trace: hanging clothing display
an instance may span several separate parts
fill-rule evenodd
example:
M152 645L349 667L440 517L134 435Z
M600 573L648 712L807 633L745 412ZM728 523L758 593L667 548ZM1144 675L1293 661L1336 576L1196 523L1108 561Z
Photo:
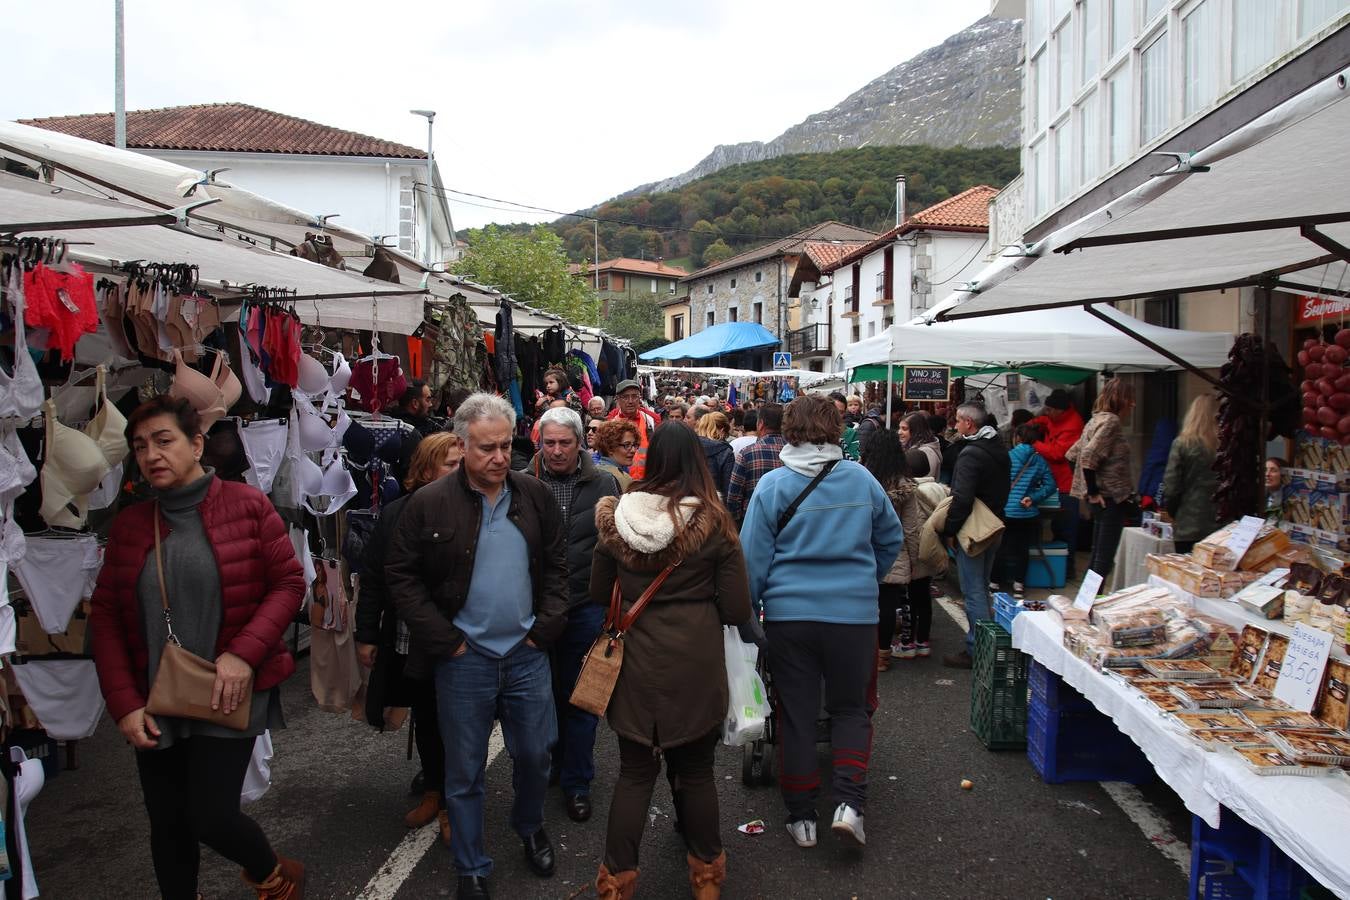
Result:
M41 760L29 759L21 747L10 747L10 759L17 767L12 788L14 795L14 816L4 824L16 832L16 842L20 857L18 861L22 874L22 900L32 900L39 896L38 884L32 866L25 824L26 813L31 802L41 791L45 784L45 772Z
M313 695L320 708L327 712L347 713L362 684L362 675L357 657L348 599L335 561L316 558L312 561L317 573L313 586L314 598L311 602L311 687Z
M270 494L276 473L286 452L287 442L287 425L282 421L269 419L244 422L239 434L249 466L244 475L246 482Z
M37 476L37 470L29 458L13 425L0 421L0 510L8 509L13 502Z
M25 304L24 318L26 327L47 329L46 349L58 351L62 362L73 361L75 344L82 335L96 331L99 323L97 304L94 294L94 279L77 264L70 264L68 272L62 272L39 263L23 273L23 285Z
M54 527L83 528L86 521L89 495L96 489L112 467L99 441L82 432L63 425L57 419L55 403L49 399L44 403L44 423L46 439L46 455L41 472L42 502L40 513L47 524Z
M19 559L10 562L23 587L40 625L49 634L63 633L67 630L71 617L81 601L90 596L102 564L102 550L93 534L59 538L30 535L25 538L26 548Z
M105 706L93 660L49 659L32 658L21 665L13 665L13 672L25 698L49 736L57 740L82 740L93 735L104 712Z
M212 370L209 377L188 365L180 351L175 348L170 352L176 365L173 382L169 390L169 396L188 400L201 418L201 425L203 432L209 431L212 425L226 414L242 395L242 385L230 368L223 353L216 353Z
M20 266L12 265L6 268L5 280L5 295L11 303L14 334L14 367L12 373L7 373L0 365L0 419L29 420L40 411L44 395L42 383L34 361L28 351L25 327L25 300L22 286L23 280Z
M381 355L356 360L352 366L349 382L350 389L360 396L360 407L371 413L378 412L398 402L407 387L407 382L397 357Z

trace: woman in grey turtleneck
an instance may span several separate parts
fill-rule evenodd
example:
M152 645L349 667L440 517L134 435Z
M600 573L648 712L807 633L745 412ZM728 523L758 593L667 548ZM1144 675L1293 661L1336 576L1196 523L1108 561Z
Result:
M281 638L304 596L304 578L283 524L264 494L249 486L220 480L200 462L204 444L198 413L188 401L163 395L142 405L129 418L126 433L139 469L154 491L155 501L125 508L113 523L98 584L91 601L90 629L100 683L110 713L137 754L137 763L151 826L151 857L162 897L195 899L200 843L239 864L260 899L295 900L303 896L304 865L277 855L256 822L239 811L240 791L256 737L266 729L284 728L277 687L296 667ZM155 555L156 516L161 537L165 585L175 635L187 651L214 662L218 671L210 703L228 714L242 704L252 678L250 719L241 731L197 720L149 715L144 708L168 638Z

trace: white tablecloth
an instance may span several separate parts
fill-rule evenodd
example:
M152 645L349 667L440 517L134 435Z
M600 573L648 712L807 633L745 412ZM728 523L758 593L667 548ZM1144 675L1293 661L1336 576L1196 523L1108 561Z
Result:
M1162 778L1181 797L1187 809L1217 828L1221 804L1261 831L1322 884L1342 898L1350 898L1350 852L1346 851L1345 836L1350 817L1350 778L1339 774L1316 778L1255 776L1231 753L1206 751L1186 737L1179 727L1131 687L1096 670L1063 649L1062 628L1050 612L1024 612L1014 620L1012 645L1027 653L1078 690L1140 747ZM1227 613L1246 611L1224 601L1202 601L1202 612L1208 603L1223 604Z
M1145 558L1150 554L1163 554L1175 552L1175 545L1172 540L1155 537L1141 527L1128 527L1123 529L1120 542L1114 560L1111 576L1104 590L1109 593L1131 586L1143 583L1149 576Z

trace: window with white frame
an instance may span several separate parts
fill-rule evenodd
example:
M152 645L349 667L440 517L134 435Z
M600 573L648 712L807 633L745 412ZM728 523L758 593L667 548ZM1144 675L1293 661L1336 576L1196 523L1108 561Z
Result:
M658 280L654 278L650 280L650 292L654 294L658 292Z
M1057 25L1071 10L1073 6L1073 0L1052 0L1052 25Z
M1043 50L1032 59L1029 69L1029 75L1034 102L1031 106L1030 132L1036 133L1045 127L1049 118L1051 74L1048 70L1048 54Z
M875 288L874 299L883 299L886 295L885 286L886 274L884 270L876 273L875 278Z
M1109 152L1108 163L1110 167L1124 162L1131 150L1132 142L1131 87L1130 70L1128 63L1121 66L1109 76L1106 82L1106 101L1108 105L1107 130Z
M1101 64L1101 48L1102 40L1100 23L1101 17L1101 0L1081 0L1079 5L1081 29L1080 52L1081 71L1079 85L1086 86L1097 77Z
M1298 34L1300 38L1307 36L1328 22L1332 17L1345 10L1347 6L1347 0L1299 0L1298 17Z
M1027 14L1025 25L1027 32L1027 46L1033 48L1040 45L1045 39L1048 32L1049 16L1049 9L1048 0L1028 0L1026 8Z
M1032 185L1033 217L1038 218L1049 208L1049 182L1048 156L1046 150L1046 141L1043 139L1030 149L1030 169Z
M1053 42L1055 53L1055 86L1053 108L1053 114L1057 114L1069 103L1072 96L1074 83L1073 74L1072 27L1067 24L1055 33Z
M1100 173L1101 146L1102 142L1100 130L1099 91L1093 91L1082 99L1078 107L1078 160L1079 184L1085 184L1094 180Z
M1144 146L1160 135L1168 127L1170 98L1168 92L1168 33L1164 30L1140 52L1140 145Z
M1111 6L1111 13L1109 33L1109 55L1113 56L1124 48L1133 40L1134 34L1133 16L1135 0L1110 0Z
M1165 10L1170 0L1144 0L1144 23L1147 24L1152 22L1157 15Z
M1218 32L1218 0L1202 0L1187 12L1181 21L1183 48L1184 87L1183 92L1183 116L1187 117L1208 106L1217 97L1219 89L1219 41L1214 40Z
M855 319L852 321L851 334L851 341L856 344L861 338L861 325L859 320Z
M1231 77L1233 82L1238 82L1264 63L1274 58L1277 52L1279 31L1277 5L1269 0L1232 0L1232 15Z
M401 176L399 180L400 184L399 197L399 250L406 252L413 252L415 235L415 204L413 178L409 176Z
M1054 204L1058 204L1068 197L1073 187L1072 174L1072 147L1070 121L1067 117L1052 129L1054 178Z

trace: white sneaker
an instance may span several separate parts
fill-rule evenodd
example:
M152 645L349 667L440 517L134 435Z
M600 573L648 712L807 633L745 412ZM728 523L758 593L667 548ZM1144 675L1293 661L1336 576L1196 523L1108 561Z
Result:
M864 817L847 804L841 803L837 808L834 814L831 829L834 834L841 839L847 839L861 846L865 845Z
M809 819L805 819L787 823L786 828L799 848L811 848L817 845L817 824L815 820Z

